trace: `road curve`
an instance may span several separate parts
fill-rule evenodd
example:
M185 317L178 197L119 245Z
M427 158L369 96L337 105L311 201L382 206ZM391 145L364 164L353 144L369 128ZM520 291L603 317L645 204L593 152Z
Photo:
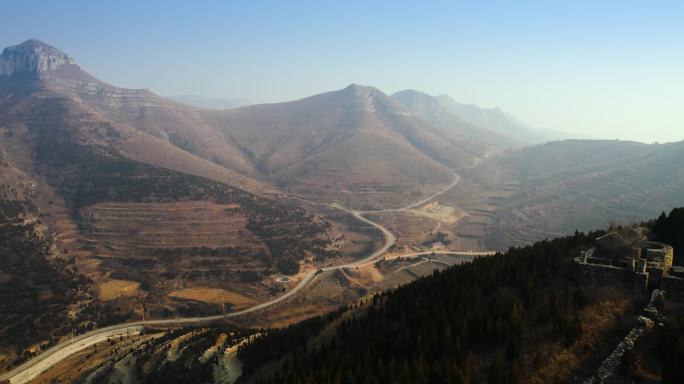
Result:
M41 357L38 361L25 367L23 365L18 368L23 368L15 374L13 370L6 375L0 376L0 380L10 379L11 384L18 383L26 383L32 380L51 367L66 358L93 345L107 340L111 338L116 338L122 336L127 336L141 333L144 327L141 325L136 326L132 325L128 327L112 329L103 328L93 335L84 334L57 345L49 349L34 359L35 360Z
M374 213L397 212L406 211L423 205L448 191L457 185L460 180L460 176L452 172L454 178L452 182L447 186L441 190L419 201L400 208L391 209L377 210L357 211L362 214L369 213Z
M396 241L396 236L381 225L363 216L369 213L397 212L409 210L424 204L448 191L457 185L461 177L451 170L454 177L453 181L445 188L419 201L403 207L394 209L362 211L355 211L339 207L334 208L345 210L358 219L376 228L382 232L384 237L384 243L382 247L363 259L351 263L323 268L309 273L292 289L279 297L243 310L222 315L168 319L146 320L114 325L91 331L56 345L16 368L0 376L0 381L8 380L12 384L24 384L35 378L62 360L92 345L110 338L129 334L140 333L145 326L188 325L213 322L228 318L237 317L261 310L282 302L296 294L314 280L318 274L329 271L356 267L373 263L391 247ZM472 256L492 254L489 252L481 252L477 253L436 251L435 253L468 255ZM434 252L422 252L402 256L407 257L429 254ZM475 164L460 169L471 168Z

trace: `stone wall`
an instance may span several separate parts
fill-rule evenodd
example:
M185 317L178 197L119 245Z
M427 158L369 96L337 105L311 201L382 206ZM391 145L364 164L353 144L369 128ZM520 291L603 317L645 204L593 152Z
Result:
M633 292L638 294L648 291L649 274L646 272L637 272L633 274Z
M672 264L674 254L672 246L663 243L648 241L643 244L645 252L641 253L641 248L632 248L626 256L617 261L597 255L596 248L592 248L584 252L574 260L578 277L583 283L600 286L611 285L617 285L632 289L636 295L645 292L652 288L662 288L671 291L670 296L684 297L684 270L681 276L676 276L671 280L666 280ZM679 275L676 267L672 270L672 274ZM639 258L639 254L645 254L645 258Z
M608 265L604 265L581 262L581 258L575 258L575 266L578 277L584 284L602 286L614 286L619 285L627 289L633 289L636 274L630 270ZM646 273L646 279L649 277Z
M639 324L631 330L628 334L617 346L613 351L602 363L592 377L584 381L584 384L600 384L608 382L612 376L616 373L621 364L621 357L627 352L633 350L636 342L644 333L650 331L653 327L653 321L643 316L638 317Z
M665 273L669 270L672 266L674 255L674 251L672 246L662 243L650 241L646 243L648 247L646 250L646 257L649 261L653 261L658 263Z
M649 274L649 281L650 287L654 289L657 288L661 287L663 274L664 274L664 270L661 268L657 266L648 265L647 270Z
M650 301L642 311L642 315L636 317L638 323L616 347L613 351L601 364L593 376L583 382L583 384L601 384L609 382L612 376L617 372L620 367L622 358L624 354L633 350L636 342L643 334L652 330L655 323L662 322L663 317L657 310L655 303L656 298L663 294L661 290L654 290L651 295Z
M666 298L680 301L684 301L684 278L679 277L675 276L667 276L662 279L662 289L666 291Z

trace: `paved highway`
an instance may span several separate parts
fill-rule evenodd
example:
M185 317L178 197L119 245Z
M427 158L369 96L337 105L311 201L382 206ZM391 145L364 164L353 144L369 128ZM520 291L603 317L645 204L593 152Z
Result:
M334 208L345 210L358 219L380 230L384 236L384 243L382 247L363 259L348 264L326 267L310 272L293 288L286 293L271 300L243 310L223 315L169 319L149 320L145 322L140 321L114 325L88 332L56 345L11 371L0 375L0 381L9 380L11 384L21 384L26 383L35 378L59 362L76 353L92 345L113 337L140 333L144 326L186 325L215 322L225 318L229 318L241 316L264 309L284 301L296 294L305 287L321 273L329 271L356 267L373 263L391 247L396 241L396 236L381 225L363 216L363 214L404 211L417 207L426 203L448 191L458 184L460 177L452 171L454 179L447 187L419 201L401 208L383 210L361 211L355 211L335 206ZM436 251L435 254L458 254L466 256L488 255L493 252L458 252ZM432 254L434 252L421 252L395 256L398 257L413 257ZM460 169L471 168L474 164Z

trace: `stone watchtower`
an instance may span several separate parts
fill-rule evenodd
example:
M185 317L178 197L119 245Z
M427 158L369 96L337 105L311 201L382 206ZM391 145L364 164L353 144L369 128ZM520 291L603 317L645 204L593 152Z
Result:
M647 259L640 258L636 260L636 265L635 274L633 280L633 289L635 293L639 293L646 292L648 288L649 273L647 271Z
M652 287L659 287L663 278L669 274L672 267L674 252L672 246L659 242L649 241L645 243L645 256L647 272L649 273L649 282Z
M646 251L646 258L655 262L659 263L663 271L663 275L667 275L673 263L673 249L670 245L659 243L654 243L659 247L648 248Z
M596 246L582 252L574 260L579 277L582 282L598 285L613 284L619 284L628 289L631 287L635 294L642 294L652 288L659 288L666 284L672 286L681 282L684 287L684 267L681 272L672 269L674 251L672 246L658 242L645 240L644 236L627 236L627 240L620 233L612 232L596 239ZM635 237L635 241L627 241Z

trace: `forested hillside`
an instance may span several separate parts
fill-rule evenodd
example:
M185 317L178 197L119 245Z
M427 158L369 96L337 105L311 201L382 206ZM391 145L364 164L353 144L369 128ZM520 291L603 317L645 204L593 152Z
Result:
M90 287L90 281L84 276L76 272L67 260L57 257L53 257L51 251L52 239L42 235L38 228L40 224L35 206L29 202L12 200L0 196L0 314L0 338L9 342L2 346L10 348L5 352L14 359L11 364L17 363L29 357L31 353L23 349L34 343L43 342L51 344L73 331L79 332L123 320L126 316L117 315L111 306L104 304L96 299Z
M326 319L314 319L285 329L273 331L239 350L245 382L276 383L454 383L487 382L493 383L566 382L591 376L602 361L634 324L633 316L645 302L645 298L613 285L609 279L601 286L582 286L573 273L572 258L604 232L598 231L542 242L445 270L374 298L357 309ZM657 352L651 354L656 372L665 367L667 382L678 382L677 360L684 356L681 323L676 316L666 327L652 334ZM684 228L679 208L671 213L649 223L652 237L676 244ZM631 373L622 375L632 380L644 377ZM636 365L625 361L625 367Z
M667 215L663 212L653 224L653 231L654 239L672 245L675 250L675 254L682 254L684 251L684 208L675 208ZM681 266L684 262L684 258L680 257L674 259Z
M580 282L572 260L580 251L594 246L594 240L606 232L596 231L541 242L450 268L347 307L279 329L256 329L231 323L210 327L183 329L162 333L152 328L144 343L134 342L124 348L114 343L91 353L109 354L109 359L83 362L78 371L84 382L115 382L126 374L132 374L142 383L180 383L199 380L224 383L227 377L239 377L238 383L557 383L580 382L596 374L599 367L628 333L640 324L638 317L650 297L609 279L595 285ZM667 318L638 339L634 349L623 354L611 383L680 383L682 379L681 364L684 353L684 302L667 299L654 302L658 312ZM658 219L642 223L652 238L664 239L665 233L681 233L684 227L678 218L682 210L677 209Z
M574 236L547 241L492 257L476 259L473 263L439 272L389 293L374 297L373 301L342 320L332 337L322 338L316 347L305 347L312 328L323 328L319 323L310 321L259 339L240 351L239 356L245 365L245 372L257 371L265 356L272 356L275 351L289 351L279 371L264 382L316 383L325 382L414 383L468 382L485 380L494 383L520 382L531 378L536 370L542 370L551 357L543 353L540 342L560 345L562 349L569 350L585 336L586 317L591 314L593 305L600 301L623 301L625 293L609 289L606 294L592 294L573 280L570 259L600 233L578 234ZM576 372L561 372L565 376Z

